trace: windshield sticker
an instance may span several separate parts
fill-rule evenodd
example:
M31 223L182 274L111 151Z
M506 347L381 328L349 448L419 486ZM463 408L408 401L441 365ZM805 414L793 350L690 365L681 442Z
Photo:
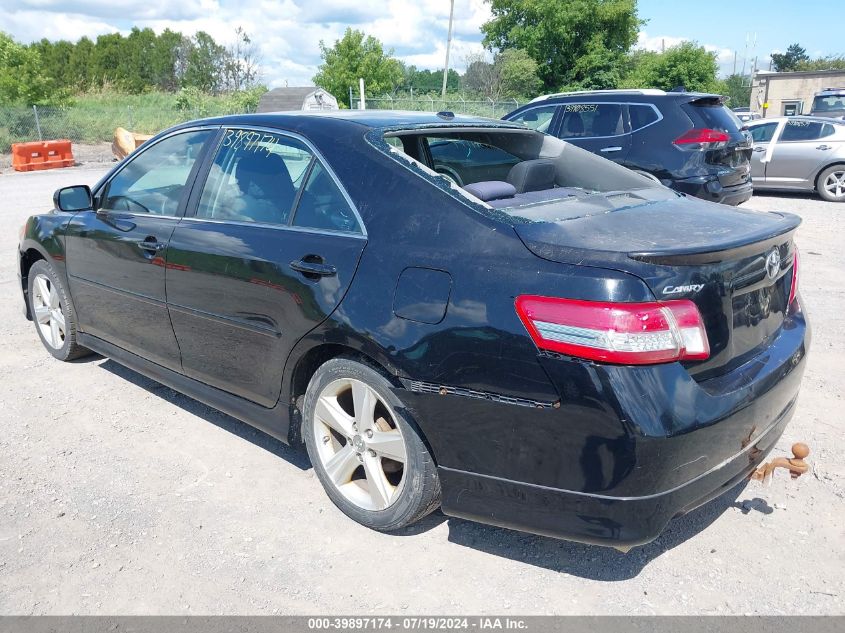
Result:
M565 106L564 112L597 112L598 104L570 104Z
M237 149L241 148L246 151L263 152L267 155L271 154L271 148L278 142L278 137L271 134L245 130L235 130L229 129L226 134L222 146Z

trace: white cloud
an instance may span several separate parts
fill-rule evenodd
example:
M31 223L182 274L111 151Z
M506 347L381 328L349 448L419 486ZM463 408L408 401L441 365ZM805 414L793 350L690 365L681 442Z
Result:
M190 35L199 30L207 31L220 43L229 44L237 26L242 26L260 49L263 77L269 85L309 85L320 61L319 43L322 39L329 46L341 37L348 26L376 37L401 60L421 68L443 68L449 13L449 2L441 0L249 0L122 0L19 0L15 9L0 11L0 28L21 41L35 41L42 38L75 40L116 31L128 33L132 26L149 27L159 32L167 28ZM490 17L489 6L482 0L467 0L455 2L451 67L462 68L464 59L469 52L480 50L480 25Z

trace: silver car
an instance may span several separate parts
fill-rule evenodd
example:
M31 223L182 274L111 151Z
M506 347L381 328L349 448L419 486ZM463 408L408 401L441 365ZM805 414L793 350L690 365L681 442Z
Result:
M845 122L827 118L804 116L770 118L749 123L748 127L754 142L751 163L753 186L755 190L815 190L824 199L837 202L845 202Z

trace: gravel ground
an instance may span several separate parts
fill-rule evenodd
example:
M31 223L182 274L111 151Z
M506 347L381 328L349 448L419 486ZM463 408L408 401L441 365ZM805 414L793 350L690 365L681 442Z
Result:
M0 363L0 614L284 614L327 613L554 614L843 614L845 554L843 371L845 293L842 237L845 232L845 207L806 196L756 196L747 207L791 211L805 218L797 239L802 249L802 292L814 326L814 342L797 414L777 447L781 454L797 439L810 443L813 472L793 483L780 471L770 489L753 482L672 523L659 540L624 555L612 550L543 538L434 515L399 535L383 535L358 526L332 507L303 455L231 418L100 357L62 364L43 350L32 325L23 319L14 263L18 228L29 214L47 209L52 191L60 185L96 181L105 169L79 168L37 173L0 175L0 321L5 323Z

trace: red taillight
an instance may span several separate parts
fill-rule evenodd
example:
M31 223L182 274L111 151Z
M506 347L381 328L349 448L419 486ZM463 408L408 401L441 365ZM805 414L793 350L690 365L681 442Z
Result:
M791 306L793 302L796 298L798 285L799 265L799 253L797 248L795 246L792 276L789 298L787 306Z
M701 316L695 304L688 300L646 303L613 303L585 301L526 295L518 296L515 303L517 313L536 345L541 349L592 360L623 364L652 364L682 360L705 359L709 357L709 344Z
M684 149L711 149L724 146L730 139L729 135L723 131L706 128L696 128L690 130L673 141L676 146L680 146Z

